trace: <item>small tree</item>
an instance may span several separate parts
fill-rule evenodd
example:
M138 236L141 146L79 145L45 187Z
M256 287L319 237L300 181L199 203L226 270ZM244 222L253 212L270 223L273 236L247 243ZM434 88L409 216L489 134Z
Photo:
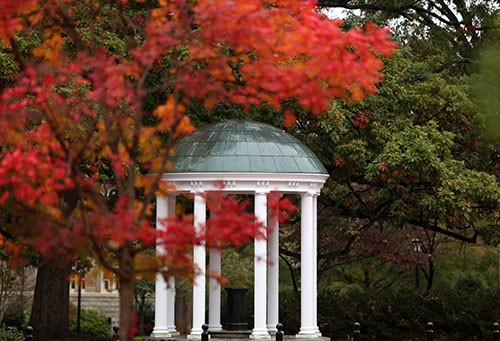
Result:
M152 297L155 290L154 282L143 278L136 279L134 292L135 308L138 316L139 326L139 334L144 336L144 322L145 324L144 317L145 309L149 301Z

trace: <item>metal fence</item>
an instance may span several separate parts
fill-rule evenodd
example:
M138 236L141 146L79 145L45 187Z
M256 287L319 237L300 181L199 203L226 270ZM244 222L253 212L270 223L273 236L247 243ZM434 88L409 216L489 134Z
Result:
M433 341L434 339L434 326L432 322L428 322L426 332L425 331L427 341ZM500 336L499 325L497 322L493 323L492 332L492 340L495 341L500 341ZM354 325L353 340L356 341L361 341L361 333L360 331L361 327L360 323L356 322Z
M427 341L434 341L434 326L432 322L428 322L427 327L425 333ZM356 322L354 323L353 340L356 341L362 341L361 332L361 327L360 323ZM492 341L500 341L500 329L499 324L495 322L492 327ZM276 326L277 331L275 337L275 341L283 341L284 334L283 329L283 325L279 322ZM202 328L201 341L209 341L208 325L203 323ZM33 328L29 325L25 330L25 341L33 341ZM119 329L116 325L113 329L113 335L112 340L119 340Z

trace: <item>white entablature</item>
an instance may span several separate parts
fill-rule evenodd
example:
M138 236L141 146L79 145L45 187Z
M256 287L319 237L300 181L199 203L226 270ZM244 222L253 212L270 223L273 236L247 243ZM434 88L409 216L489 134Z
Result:
M180 193L185 192L193 193L197 192L220 191L237 194L253 194L256 192L265 192L278 191L283 194L289 194L293 193L297 194L310 192L319 195L320 190L329 175L321 174L289 173L167 173L162 176L162 181L167 181L175 186L175 191Z

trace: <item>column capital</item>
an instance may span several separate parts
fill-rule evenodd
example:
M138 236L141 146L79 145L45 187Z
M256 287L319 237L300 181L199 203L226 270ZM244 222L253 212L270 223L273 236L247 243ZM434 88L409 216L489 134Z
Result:
M303 196L310 197L315 197L319 196L319 193L316 191L310 191L312 190L300 193L302 197Z

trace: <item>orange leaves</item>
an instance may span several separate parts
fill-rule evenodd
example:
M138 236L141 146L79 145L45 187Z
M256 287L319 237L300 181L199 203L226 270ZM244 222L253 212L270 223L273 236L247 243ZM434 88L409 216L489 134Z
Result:
M61 52L62 52L63 40L61 30L57 28L47 29L44 32L44 36L46 39L41 45L33 50L33 54L35 57L42 58L49 64L59 65L63 62Z
M154 112L155 116L161 120L158 126L157 126L159 130L164 131L168 131L184 116L185 108L183 104L178 102L172 94L167 97L166 103L157 107Z
M177 139L186 135L189 135L194 132L195 128L192 124L190 118L187 116L183 116L179 121L179 122L173 135L173 139Z
M185 106L177 101L173 95L169 95L165 104L159 106L154 110L154 115L161 120L154 130L159 131L171 131L173 139L176 139L192 133L195 129L190 120L189 117L184 114L185 110Z
M294 125L295 125L296 121L296 117L290 111L286 111L284 114L284 123L286 127L290 127Z
M4 46L6 47L10 44L10 40L15 36L15 34L23 29L23 17L27 17L29 21L36 22L40 19L40 15L35 12L38 7L38 0L26 0L22 1L14 0L0 0L0 38L2 41Z
M365 94L361 88L356 84L351 88L351 98L356 101L359 100L361 100L365 98Z

